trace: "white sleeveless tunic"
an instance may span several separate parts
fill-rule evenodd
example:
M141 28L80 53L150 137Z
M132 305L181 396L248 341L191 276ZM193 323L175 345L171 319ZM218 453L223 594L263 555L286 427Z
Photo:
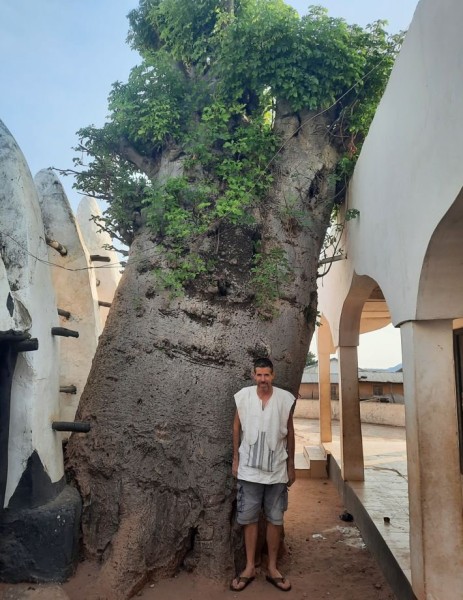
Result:
M239 456L238 479L266 484L283 483L288 482L286 461L287 457L286 445L287 424L291 409L295 400L294 396L288 392L279 388L273 387L272 395L263 410L261 401L257 394L257 385L241 389L235 396L235 401L242 428L242 437L239 449Z

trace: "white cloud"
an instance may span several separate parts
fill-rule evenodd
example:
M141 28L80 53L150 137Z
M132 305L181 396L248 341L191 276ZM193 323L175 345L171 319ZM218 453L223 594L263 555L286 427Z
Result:
M400 329L394 328L391 324L386 327L376 331L363 334L360 337L358 351L358 357L359 367L370 368L388 368L396 365L402 362L402 358Z

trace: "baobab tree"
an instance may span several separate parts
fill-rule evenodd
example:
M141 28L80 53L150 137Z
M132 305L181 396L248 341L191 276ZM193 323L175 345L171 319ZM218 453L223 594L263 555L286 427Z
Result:
M92 422L91 434L73 437L69 444L69 467L83 498L83 537L86 554L102 562L98 593L114 599L130 597L147 579L172 574L182 565L212 577L229 577L234 566L233 483L231 472L231 427L234 409L233 394L248 381L253 357L270 355L275 362L278 384L296 393L316 321L318 260L334 205L342 203L346 181L387 79L399 41L386 35L381 22L365 29L329 17L322 8L311 8L304 18L281 0L141 0L139 8L130 13L129 43L141 54L142 62L132 70L127 83L115 83L109 97L109 119L102 128L86 127L79 132L76 184L83 191L109 203L102 226L131 248L129 259L96 354L76 418Z

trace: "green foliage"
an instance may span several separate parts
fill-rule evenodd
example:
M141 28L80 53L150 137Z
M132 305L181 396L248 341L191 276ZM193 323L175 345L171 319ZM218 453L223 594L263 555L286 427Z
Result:
M339 103L339 115L333 126L335 133L341 141L345 152L339 163L337 171L340 178L346 180L350 178L377 107L380 101L397 53L403 41L404 33L389 35L385 29L386 21L378 21L367 26L365 30L358 29L359 48L364 62L364 74L362 78L345 96Z
M356 209L347 209L345 213L345 220L346 222L356 218L360 215L360 211Z
M109 104L111 123L113 134L126 137L138 149L146 148L150 151L161 146L171 137L179 134L185 107L185 99L187 92L185 80L173 63L171 58L163 51L159 51L155 57L132 69L127 84L115 83L109 97Z
M328 18L326 10L319 7L312 7L307 16L299 18L297 12L280 0L257 0L248 4L243 11L243 18L234 20L224 36L223 45L226 51L221 59L219 70L226 89L233 91L237 98L247 90L253 90L258 96L265 88L270 88L275 97L289 102L293 110L307 109L312 110L323 109L333 103L352 85L361 78L364 72L365 61L358 49L358 28L349 26L344 20Z
M162 184L154 183L143 201L143 211L147 223L166 247L183 254L193 241L221 222L249 224L252 220L248 209L256 205L267 190L273 178L265 168L276 148L274 136L268 123L262 118L240 122L240 125L230 131L229 120L242 117L244 107L235 105L228 109L220 102L204 109L199 126L186 138L184 165L190 176L173 177ZM176 269L169 274L170 279L178 277L177 284L182 285L189 280L184 271L189 269L193 277L202 271L196 271L196 263L186 261L182 270ZM199 165L204 176L197 182L192 174ZM179 286L168 284L169 289Z
M309 351L306 357L305 364L306 368L307 366L311 366L317 364L317 358L315 354L310 351Z
M251 270L253 283L255 291L255 299L256 305L262 318L267 319L271 319L276 315L275 302L280 295L283 286L290 280L291 272L286 255L283 249L279 247L275 247L263 252L260 243L257 245L254 264Z
M181 245L182 241L188 239L194 230L195 235L201 235L206 231L210 221L210 215L207 210L211 206L210 198L213 197L215 191L212 186L206 184L190 185L187 179L183 176L170 178L164 185L153 186L151 193L144 201L145 208L144 212L148 226L169 241L170 245L175 247Z
M112 123L108 123L103 128L99 129L92 126L84 128L79 131L80 143L76 149L82 155L74 159L74 165L78 170L74 172L76 181L74 187L93 197L105 201L107 205L104 216L100 221L100 225L111 233L113 237L128 245L131 243L133 232L133 218L134 212L139 211L143 201L151 186L150 180L129 161L122 158L118 152L118 146L115 141L112 130ZM91 166L86 165L84 155L93 156Z
M331 218L331 224L325 235L320 256L321 260L336 257L342 256L344 252L341 246L342 236L347 222L358 218L360 214L360 211L356 209L347 209L341 212L339 204L335 204L332 211ZM330 271L333 262L328 262L322 273L318 273L318 277L323 277ZM317 312L317 318L320 316ZM319 325L318 321L315 325Z
M186 286L194 280L199 275L208 270L205 260L197 254L192 252L184 256L179 252L172 251L165 256L169 264L168 269L156 269L154 273L156 284L160 290L165 289L169 290L171 297L177 297L182 295Z
M176 293L206 269L214 268L197 252L197 240L223 224L250 224L254 210L264 200L273 180L270 167L281 144L273 130L275 107L281 104L303 114L330 109L332 142L346 151L336 174L340 181L349 176L382 93L401 37L388 37L381 21L365 29L328 16L324 8L312 7L304 18L282 0L140 0L139 7L129 14L130 30L127 41L142 55L142 62L132 70L127 83L115 83L110 94L108 122L101 128L87 127L79 131L81 158L76 159L78 189L109 202L103 225L114 235L129 244L134 232L134 214L142 212L156 242L164 247L167 266L157 278ZM273 252L257 255L253 273L258 302L275 299L285 275L284 259ZM170 178L159 175L161 161L167 152L177 153L183 169ZM303 223L305 215L298 215L298 222Z
M205 63L207 58L213 51L213 41L212 34L215 26L217 5L221 4L213 0L195 0L195 2L184 2L177 0L165 0L152 10L150 15L153 28L160 32L160 37L167 50L177 59L187 64Z

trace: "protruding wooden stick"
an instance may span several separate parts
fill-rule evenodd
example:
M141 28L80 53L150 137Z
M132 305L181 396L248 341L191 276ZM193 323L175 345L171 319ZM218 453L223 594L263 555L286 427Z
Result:
M104 262L108 263L111 262L111 258L109 256L95 255L90 255L90 260L93 262Z
M99 300L98 302L99 306L110 308L112 304L109 302L101 301Z
M52 423L52 429L56 431L77 432L85 433L89 432L91 427L90 423L82 422L56 422L56 421Z
M34 351L38 350L39 346L39 343L37 338L29 338L31 339L24 340L14 344L14 348L16 352L27 352Z
M66 248L60 243L57 241L53 240L47 236L45 237L46 241L47 245L48 245L58 251L62 256L66 256L68 252Z
M70 386L60 386L60 391L61 393L76 394L77 390L76 386L72 385L68 385Z
M52 335L57 336L69 337L73 337L78 338L79 336L79 332L65 328L61 327L53 327L51 330Z

